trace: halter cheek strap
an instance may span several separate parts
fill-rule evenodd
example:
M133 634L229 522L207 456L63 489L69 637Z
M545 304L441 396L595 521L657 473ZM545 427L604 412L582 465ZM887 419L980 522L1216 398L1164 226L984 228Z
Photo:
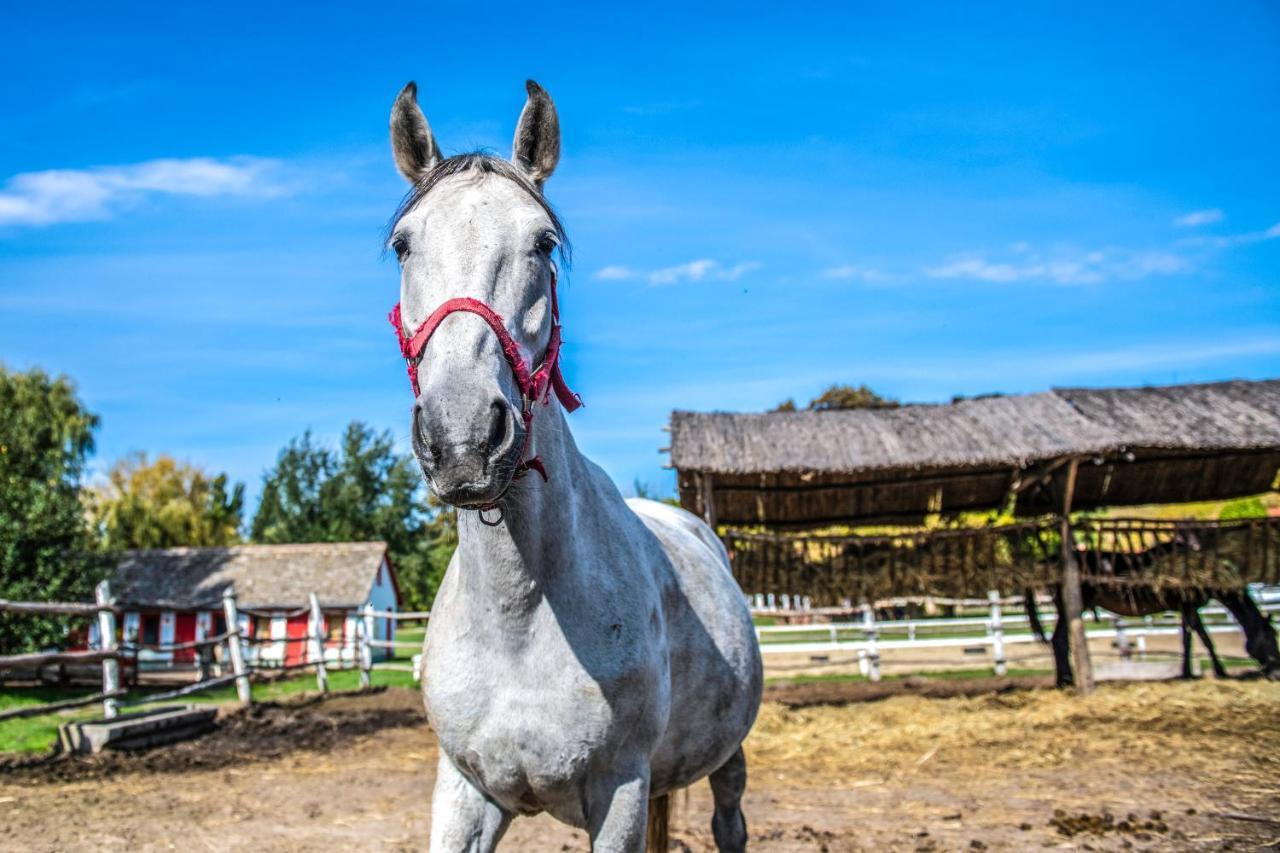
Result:
M401 305L397 304L389 314L389 320L395 329L415 397L419 396L418 368L428 342L445 318L457 312L472 313L484 320L499 339L504 357L510 366L522 396L521 414L525 430L520 463L512 479L518 479L531 470L538 472L545 482L548 478L542 462L536 457L526 458L532 434L533 406L536 401L548 405L552 390L567 412L571 412L583 405L580 397L569 389L560 370L561 329L556 292L556 277L553 269L550 290L552 325L545 356L540 366L531 371L501 316L484 302L468 297L451 298L434 310L411 335L406 334L402 319Z

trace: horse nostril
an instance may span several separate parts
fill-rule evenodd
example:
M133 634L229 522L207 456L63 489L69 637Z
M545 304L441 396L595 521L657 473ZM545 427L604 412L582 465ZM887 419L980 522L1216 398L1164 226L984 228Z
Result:
M437 464L439 464L442 458L442 451L438 444L432 443L428 449L433 461Z
M502 448L506 440L509 427L508 422L510 418L508 406L504 400L495 400L491 408L491 420L487 438L482 448L488 453Z

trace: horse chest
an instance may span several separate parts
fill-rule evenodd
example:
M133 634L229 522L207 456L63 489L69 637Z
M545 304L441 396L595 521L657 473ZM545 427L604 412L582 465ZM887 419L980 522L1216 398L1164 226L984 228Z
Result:
M580 806L582 786L595 756L616 753L635 733L657 729L656 707L633 701L619 706L615 694L630 684L647 684L656 668L648 654L632 648L608 655L608 637L615 633L606 625L596 656L585 660L572 652L565 639L545 635L513 652L509 645L454 637L448 644L429 650L425 683L428 710L442 748L460 770L496 800L515 811L530 813L542 810L569 815Z

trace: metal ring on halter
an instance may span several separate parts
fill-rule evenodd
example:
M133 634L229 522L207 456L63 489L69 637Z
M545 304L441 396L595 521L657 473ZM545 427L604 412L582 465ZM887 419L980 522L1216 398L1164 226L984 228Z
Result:
M495 527L502 523L504 518L502 507L494 505L481 508L477 510L479 521L487 526ZM492 521L486 519L484 513L492 509L497 509L498 513L497 519Z

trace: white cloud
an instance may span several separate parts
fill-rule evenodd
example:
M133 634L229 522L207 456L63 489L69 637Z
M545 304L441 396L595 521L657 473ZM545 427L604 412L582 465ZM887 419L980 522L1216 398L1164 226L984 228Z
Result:
M1222 210L1216 208L1193 211L1174 219L1174 225L1181 227L1196 227L1221 221L1225 217Z
M824 269L820 273L821 277L827 279L854 279L866 282L883 282L889 277L878 269L848 265L841 265Z
M593 278L600 280L627 280L635 278L638 274L633 270L623 265L611 265L602 268L593 274Z
M680 264L655 270L648 275L649 284L659 285L676 283L683 280L700 281L710 272L718 267L718 262L708 259L699 259Z
M648 274L647 278L650 285L666 285L678 283L682 281L700 281L706 279L712 279L726 281L736 281L747 273L758 269L761 265L754 261L740 262L731 266L726 266L715 260L709 259L698 259L689 262L655 270Z
M1187 238L1184 242L1191 245L1207 245L1218 248L1227 248L1235 246L1251 244L1280 238L1280 223L1277 223L1263 230L1219 237L1203 237Z
M1065 253L1046 258L1028 247L1019 247L1018 258L994 261L981 254L961 256L941 265L925 268L924 273L933 279L969 279L997 283L1009 283L1027 280L1041 280L1070 285L1098 284L1115 280L1138 280L1153 276L1177 274L1189 270L1192 265L1181 256L1163 251L1135 251L1112 249Z
M739 262L731 265L726 265L716 260L703 258L646 272L620 265L610 265L602 268L593 274L593 278L600 280L629 280L643 278L651 285L670 285L685 281L701 281L705 280L736 281L748 273L760 268L761 264L754 261Z
M0 192L0 225L39 226L110 218L121 209L153 195L208 197L220 196L269 197L287 193L287 188L275 178L279 167L278 161L248 157L225 159L199 158L154 160L133 164L76 170L66 169L21 173L10 178Z

